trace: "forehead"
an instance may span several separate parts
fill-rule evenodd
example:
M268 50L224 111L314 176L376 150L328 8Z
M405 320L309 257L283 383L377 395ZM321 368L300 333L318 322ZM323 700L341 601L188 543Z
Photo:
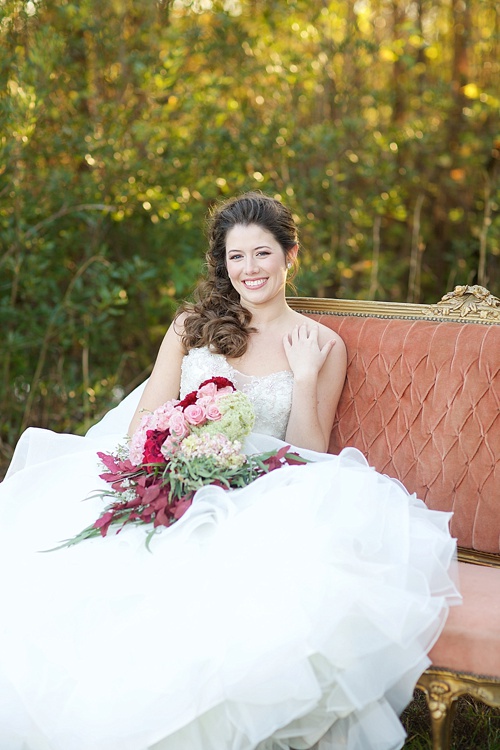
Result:
M273 248L280 248L279 244L271 232L256 224L251 224L247 225L237 224L228 231L226 237L226 250L229 251L233 249L252 249L258 247L265 246Z

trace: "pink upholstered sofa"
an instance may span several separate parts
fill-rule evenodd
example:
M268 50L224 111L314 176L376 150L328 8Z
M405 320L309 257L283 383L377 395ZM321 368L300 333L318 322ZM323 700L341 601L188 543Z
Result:
M451 745L452 720L457 698L465 692L492 706L500 707L500 301L481 286L462 286L445 295L437 305L422 305L307 298L289 299L290 305L337 331L346 343L348 354L348 373L328 448L333 453L348 445L358 447L378 471L397 478L434 509L453 511L451 530L458 541L460 586L464 605L452 609L443 633L431 651L432 666L422 675L417 686L426 694L431 717L434 750L444 750Z

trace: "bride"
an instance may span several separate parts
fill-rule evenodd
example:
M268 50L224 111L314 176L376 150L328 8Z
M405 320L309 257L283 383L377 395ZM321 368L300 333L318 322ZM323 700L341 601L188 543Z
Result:
M430 511L398 482L376 473L356 449L346 448L337 456L325 454L346 371L345 346L333 331L291 310L285 300L286 281L297 262L297 231L290 211L277 200L250 192L221 205L211 216L206 278L199 284L193 304L184 304L165 336L151 378L82 437L29 428L20 440L6 478L0 486L0 560L2 579L0 630L0 747L4 750L315 750L394 750L404 745L405 733L397 717L409 701L417 679L429 663L427 654L443 628L449 606L461 601L451 575L456 546L448 531L449 514ZM110 451L137 428L143 413L196 389L204 379L224 375L251 399L257 419L245 450L255 452L290 444L311 461L305 465L284 467L232 492L211 485L198 491L191 507L178 522L156 534L147 550L144 527L128 525L121 533L43 554L94 521L103 508L92 491L103 489L95 451Z

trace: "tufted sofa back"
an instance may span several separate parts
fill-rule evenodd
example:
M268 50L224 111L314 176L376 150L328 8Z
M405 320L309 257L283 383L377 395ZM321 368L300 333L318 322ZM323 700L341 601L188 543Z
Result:
M337 332L345 342L348 354L348 371L331 436L329 451L335 454L348 445L358 448L378 471L397 478L432 509L454 511L450 529L461 547L488 553L500 553L500 325L430 318L427 309L422 316L397 317L344 313L340 310L314 310L311 306L303 311ZM317 307L325 306L325 300L316 300ZM300 309L297 299L292 306Z

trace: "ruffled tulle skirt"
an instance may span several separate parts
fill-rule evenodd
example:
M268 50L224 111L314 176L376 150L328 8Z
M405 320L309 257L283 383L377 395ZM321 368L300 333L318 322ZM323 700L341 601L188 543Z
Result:
M101 499L82 499L103 485L97 476L96 450L112 449L118 437L99 428L83 439L34 429L23 437L10 476L0 486L0 565L2 571L0 629L0 749L7 750L263 750L306 749L389 750L402 747L405 735L397 716L411 698L416 679L429 663L426 655L440 633L450 604L459 603L453 572L455 545L448 532L449 514L430 511L396 482L373 471L355 449L345 449L338 457L312 454L313 464L281 468L241 490L226 492L213 486L199 491L191 508L177 524L155 535L148 552L145 527L126 527L119 535L87 541L68 549L44 553L94 520L103 508ZM270 437L253 435L248 450L262 450L282 444Z

